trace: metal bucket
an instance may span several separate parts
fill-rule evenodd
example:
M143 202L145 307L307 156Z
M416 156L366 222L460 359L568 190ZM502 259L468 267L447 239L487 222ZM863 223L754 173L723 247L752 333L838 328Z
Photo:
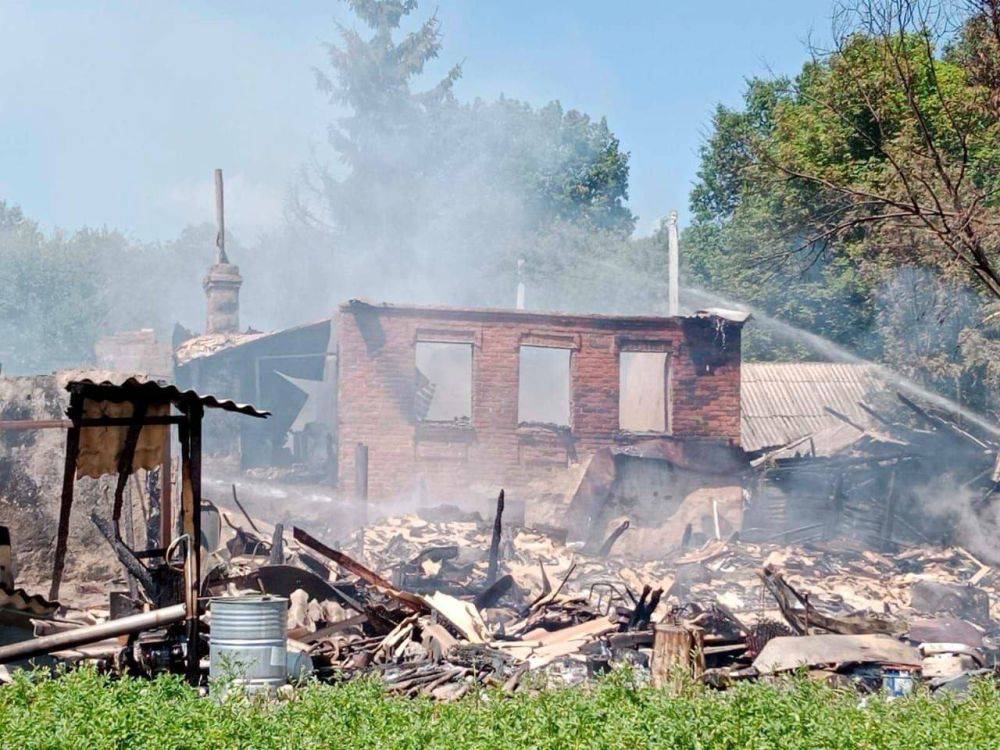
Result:
M282 597L254 595L232 597L219 597L211 599L210 668L210 683L230 683L243 686L248 693L264 691L271 692L287 682L287 640L286 631L288 600Z

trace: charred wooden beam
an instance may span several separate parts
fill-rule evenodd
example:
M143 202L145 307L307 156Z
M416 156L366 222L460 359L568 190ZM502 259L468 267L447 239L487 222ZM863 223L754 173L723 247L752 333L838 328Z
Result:
M827 405L824 405L824 410L839 420L849 425L860 432L865 432L866 428L851 419L846 415ZM815 449L812 453L815 454Z
M474 605L480 610L494 606L511 588L514 582L513 577L506 574L476 596L474 600Z
M505 494L503 489L501 489L498 496L492 534L487 575L487 584L491 586L496 580L499 563L499 554L502 530L502 516L504 508L504 500Z
M381 592L412 610L421 614L426 614L431 611L429 605L421 598L409 592L399 589L370 569L341 552L331 548L316 539L300 528L293 526L293 535L294 539L334 562L348 572L358 577Z
M72 507L76 468L80 447L80 433L81 429L78 425L82 418L83 408L83 396L73 392L70 397L70 403L67 413L73 425L67 434L67 439L59 518L57 530L53 572L48 599L57 601L64 567L68 538L70 516Z
M268 562L272 565L281 565L284 561L284 551L283 524L277 523L275 526L271 541L271 548Z
M156 602L160 600L160 592L150 572L140 561L132 549L119 538L112 525L102 518L94 511L91 515L91 520L111 547L131 578L139 583L151 601Z
M199 636L198 599L199 593L201 549L201 449L203 406L199 403L187 404L186 420L181 423L179 429L182 454L181 459L182 493L182 517L184 533L188 536L188 551L185 564L185 583L186 629L188 641L186 676L190 684L197 684L200 676L199 663Z
M784 618L796 633L803 635L809 634L813 628L832 633L843 634L854 634L877 633L895 634L902 626L893 619L872 614L864 616L850 615L834 617L823 614L811 606L807 596L798 592L786 582L779 572L770 566L765 566L759 575L765 587L774 597Z
M119 456L117 469L118 473L114 495L114 501L112 515L115 535L121 542L120 521L124 499L124 493L129 477L132 473L135 453L148 406L147 402L135 402L133 406L133 411L127 430L122 450ZM134 540L130 540L130 547L134 547Z
M423 550L407 564L414 567L419 566L425 561L438 562L455 559L459 554L459 547L455 545L440 546L430 547Z
M160 530L158 542L161 547L168 548L171 542L173 527L173 508L172 504L173 494L172 478L173 474L172 449L171 441L169 439L164 442L163 451L163 463L159 473L160 501Z
M870 416L884 426L892 429L898 427L895 423L886 418L865 403L860 401L856 404Z
M990 449L989 445L957 425L945 419L922 408L902 394L897 392L897 398L923 420L925 424L945 430L980 449Z
M640 617L644 611L646 606L646 601L652 590L650 585L646 584L643 587L638 601L635 606L631 615L630 615L626 630L632 630L639 616Z
M603 558L607 557L610 553L614 545L621 536L630 526L630 522L627 518L613 530L601 546L597 556Z
M231 485L233 502L244 517L254 532L258 534L262 533L252 518L238 499L235 483Z

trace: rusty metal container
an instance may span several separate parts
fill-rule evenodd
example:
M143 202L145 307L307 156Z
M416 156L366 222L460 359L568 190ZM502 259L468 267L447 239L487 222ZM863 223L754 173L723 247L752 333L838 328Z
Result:
M286 631L288 600L284 597L252 595L233 597L219 597L211 599L210 668L210 684L240 685L249 693L272 692L287 682L287 638Z

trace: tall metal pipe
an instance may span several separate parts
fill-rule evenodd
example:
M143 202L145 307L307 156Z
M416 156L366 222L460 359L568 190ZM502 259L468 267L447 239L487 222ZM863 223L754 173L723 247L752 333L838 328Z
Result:
M217 255L216 263L221 264L229 263L225 250L225 231L224 208L223 175L221 169L214 169L215 196L215 208L217 224L217 235L216 239Z
M675 316L679 314L679 249L678 226L678 215L676 211L671 211L668 218L668 315Z

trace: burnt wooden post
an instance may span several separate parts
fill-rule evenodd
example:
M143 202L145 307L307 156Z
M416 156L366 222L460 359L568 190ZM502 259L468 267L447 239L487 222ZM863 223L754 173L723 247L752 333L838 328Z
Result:
M119 457L117 469L118 473L115 491L112 518L114 522L116 538L121 542L121 535L119 525L124 499L124 491L133 468L133 463L139 437L147 409L147 404L143 402L133 403L133 414L130 419L123 447Z
M502 530L502 517L504 509L505 499L505 494L503 489L501 489L498 496L489 556L488 568L486 582L487 587L496 582L499 564L499 554Z
M163 447L163 462L159 473L160 491L160 513L159 546L163 548L169 547L172 535L172 447L169 433Z
M58 522L52 579L48 598L53 601L57 601L64 567L67 547L70 515L73 499L76 467L80 446L81 421L83 413L83 395L73 392L70 396L70 403L67 414L73 424L68 430L59 518Z
M134 524L133 499L130 497L128 501L124 504L125 538L126 545L130 551L134 552L136 547L135 539ZM126 567L128 589L130 599L134 601L138 598L138 586L136 577Z
M672 677L681 672L691 674L692 650L694 646L694 640L690 631L683 626L664 623L654 625L654 635L653 650L650 664L652 685L657 688L668 686Z
M186 583L185 600L186 608L186 627L188 646L186 676L191 685L199 682L199 634L198 601L200 584L201 532L201 424L204 406L197 402L187 402L184 407L186 419L180 424L182 491L181 495L183 530L188 537L191 551L188 557Z
M610 533L598 552L598 557L605 558L609 556L612 548L620 537L630 526L630 521L626 519Z
M157 548L160 544L161 504L161 475L162 467L154 467L146 471L145 484L145 492L148 499L149 511L146 520L146 532L147 548Z
M112 516L115 537L118 542L122 541L120 522L124 501L124 493L129 477L132 473L136 448L148 406L146 402L133 402L133 411L117 466L118 473L115 491ZM131 551L135 550L134 529L134 521L131 501L127 504L126 523L126 544ZM129 593L131 599L135 600L138 595L138 588L135 576L126 569Z

